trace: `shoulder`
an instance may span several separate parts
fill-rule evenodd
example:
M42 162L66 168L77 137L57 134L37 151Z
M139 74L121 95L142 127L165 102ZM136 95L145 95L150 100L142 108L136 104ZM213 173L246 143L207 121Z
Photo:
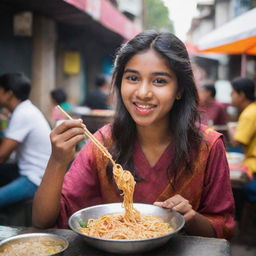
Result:
M83 162L98 163L105 162L107 158L104 155L101 151L94 143L91 139L87 139L86 143L79 153L80 156L82 156L81 161ZM111 148L112 144L111 130L111 126L112 125L108 124L99 129L98 131L93 134L94 138L105 148L107 149ZM84 157L86 154L86 158Z
M32 115L38 115L36 114L41 113L39 109L34 105L32 103L30 100L26 100L22 102L14 109L13 115L22 115L22 117L28 117L32 118L31 114Z
M224 110L225 108L225 107L224 103L221 102L217 100L213 100L215 101L213 103L215 107L221 110Z
M50 132L50 127L45 117L41 111L34 105L28 100L19 104L14 111L12 116L11 117L10 122L10 126L13 126L16 130L18 126L20 130L21 129L33 130L38 133L42 131L45 131Z
M203 138L210 141L211 140L216 139L222 136L222 134L214 130L214 129L202 124L200 127L200 130L203 136Z
M111 147L112 143L112 137L111 132L112 134L112 128L111 124L107 124L95 132L93 135L100 143L107 147ZM92 139L88 139L87 144L86 142L86 147L92 147L93 150L98 150L96 145L90 140Z
M244 118L252 118L256 119L256 102L254 102L252 103L245 108L242 112L239 118L239 119Z
M220 139L222 140L223 135L220 133L209 127L205 125L201 125L200 129L201 131L201 133L203 137L203 142L207 142L205 143L208 145L206 146L211 148L215 143L217 141Z
M110 139L111 137L112 129L112 125L110 124L108 124L104 126L95 132L94 136L99 137L99 136L103 136L107 139Z

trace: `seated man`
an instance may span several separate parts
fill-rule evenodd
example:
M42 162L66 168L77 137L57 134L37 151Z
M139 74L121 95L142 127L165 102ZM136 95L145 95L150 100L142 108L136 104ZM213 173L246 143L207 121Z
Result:
M256 201L256 143L256 113L255 90L256 92L254 81L248 78L240 78L242 77L234 79L231 83L233 89L231 95L232 100L232 104L241 112L236 126L230 123L228 125L230 140L232 146L236 147L241 144L244 148L245 156L244 164L254 175L254 181L245 187L246 191L247 199L252 201Z
M226 110L223 104L215 99L216 91L214 84L204 84L199 90L200 106L200 110L202 110L202 121L204 124L213 125L225 125L227 122L227 115Z
M111 98L109 94L110 92L110 83L105 75L98 75L95 80L95 89L89 91L87 98L84 104L86 106L87 106L92 109L110 109L111 107Z
M4 137L0 144L0 179L2 183L0 187L0 208L4 207L8 205L25 199L32 198L37 188L41 181L51 150L50 137L49 139L50 128L48 123L38 108L32 104L28 98L30 93L31 87L29 79L24 75L20 73L9 73L0 76L0 107L4 107L8 109L10 113L10 117ZM10 164L5 164L12 152L16 151L17 166ZM4 176L6 183L3 182Z

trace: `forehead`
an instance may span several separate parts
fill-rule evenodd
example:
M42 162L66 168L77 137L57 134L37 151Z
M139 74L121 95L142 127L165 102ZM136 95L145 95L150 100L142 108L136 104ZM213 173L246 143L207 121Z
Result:
M211 91L203 87L202 87L198 90L202 93L206 93L205 94L211 93Z
M138 69L136 70L145 69L143 70L148 69L154 71L156 71L160 69L166 71L173 72L171 68L168 64L168 62L166 58L165 58L159 53L153 49L147 49L147 50L139 52L132 57L130 59L125 65L125 69L129 68Z

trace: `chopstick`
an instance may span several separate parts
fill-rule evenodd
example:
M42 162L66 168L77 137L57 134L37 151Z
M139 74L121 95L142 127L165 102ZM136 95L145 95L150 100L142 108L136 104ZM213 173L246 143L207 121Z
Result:
M84 129L84 132L87 137L91 139L93 143L97 146L104 155L112 162L113 166L117 165L116 164L112 157L112 156L109 152L95 137L86 127L86 126L82 129ZM55 106L69 119L72 120L74 120L66 111L62 109L60 105Z

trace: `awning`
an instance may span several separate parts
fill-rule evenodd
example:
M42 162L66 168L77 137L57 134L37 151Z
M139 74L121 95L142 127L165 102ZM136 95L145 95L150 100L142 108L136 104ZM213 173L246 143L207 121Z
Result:
M187 41L184 43L186 47L188 54L191 56L202 58L208 59L212 60L217 61L220 63L226 63L226 56L223 56L222 54L202 52L198 49L196 45Z
M119 36L124 39L129 39L133 37L140 32L140 29L131 21L126 17L118 10L107 0L1 0L1 4L4 4L15 7L18 10L22 11L26 11L30 10L54 19L59 22L87 27L90 27L96 31L100 30L102 32L104 29L104 33L101 33L101 36L109 34L114 34Z
M107 28L121 35L126 39L130 39L139 33L140 31L136 25L127 18L118 10L107 0L62 0L68 3L85 12L89 15L95 20L103 25Z
M220 27L203 37L197 44L199 51L204 52L210 52L228 54L244 54L256 55L256 8L255 8L241 15Z

